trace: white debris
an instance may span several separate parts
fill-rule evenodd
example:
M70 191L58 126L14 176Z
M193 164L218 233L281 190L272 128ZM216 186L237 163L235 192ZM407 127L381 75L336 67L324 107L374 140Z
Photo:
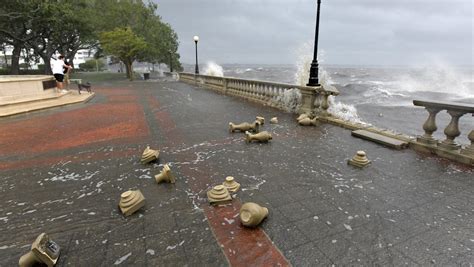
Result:
M131 252L127 254L120 258L114 262L114 265L118 265L120 264L124 261L133 254Z
M233 219L228 219L224 217L224 220L229 224L231 224L235 222L235 220Z
M336 240L335 240L330 241L334 244L338 241Z
M155 251L152 249L148 249L146 252L146 254L155 255Z
M350 225L344 224L344 226L347 230L352 231L352 229Z

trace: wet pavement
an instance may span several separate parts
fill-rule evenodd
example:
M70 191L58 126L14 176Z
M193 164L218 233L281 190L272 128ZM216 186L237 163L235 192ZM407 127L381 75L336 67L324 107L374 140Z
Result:
M296 124L294 115L178 82L161 80L129 82L119 80L105 82L95 87L96 97L86 104L41 111L0 120L0 266L15 266L20 256L28 251L33 240L42 232L48 233L62 248L58 266L186 266L238 266L263 265L324 266L331 265L372 266L430 265L441 266L473 266L474 259L474 169L407 150L393 150L350 136L350 131L334 126L301 127ZM262 129L272 133L274 139L268 144L246 144L242 133L228 133L228 122L252 122L257 114L268 119L277 115L280 124L265 124ZM231 205L213 208L207 203L206 192L212 186L223 182L226 176L233 176L242 185ZM240 226L237 209L248 200L269 208L269 215L257 229L247 229ZM140 189L146 198L146 206L130 217L123 217L118 208L120 193L130 189ZM153 177L168 162L177 178L176 184L156 184ZM346 164L357 150L365 150L372 164L361 170ZM161 150L159 163L140 165L141 153L147 145Z

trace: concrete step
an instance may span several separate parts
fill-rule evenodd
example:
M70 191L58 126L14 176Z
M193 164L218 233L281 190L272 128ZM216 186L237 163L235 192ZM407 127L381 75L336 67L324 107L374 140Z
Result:
M0 107L5 107L3 106L22 104L39 101L43 101L47 100L56 99L64 96L70 93L70 91L56 92L56 91L52 89L44 91L42 94L26 95L4 96L0 97Z
M95 96L95 93L90 94L88 93L79 94L75 93L69 93L59 98L49 99L38 101L17 103L3 106L0 106L0 117L5 117L33 111L56 107L83 102L87 102Z
M409 144L408 142L389 137L379 134L372 132L371 132L364 130L356 130L351 132L352 136L356 137L370 141L389 147L396 149L401 149L408 148Z

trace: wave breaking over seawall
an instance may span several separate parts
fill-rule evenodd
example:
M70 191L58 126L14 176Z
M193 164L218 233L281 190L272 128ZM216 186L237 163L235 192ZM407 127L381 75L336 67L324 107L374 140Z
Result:
M309 80L309 75L313 56L311 50L312 52L312 45L310 42L306 42L297 49L297 57L295 79L295 83L301 86L305 86ZM356 123L364 123L361 119L357 113L357 109L353 105L345 104L341 102L333 100L335 98L331 96L329 99L330 103L330 107L328 110L329 113L338 118ZM319 68L319 81L322 86L327 89L334 88L333 84L334 84L329 73L320 65ZM321 51L318 55L319 63L324 62L324 51Z
M207 62L207 63L204 70L204 75L220 77L224 77L224 72L223 67L214 62L210 61L212 62Z

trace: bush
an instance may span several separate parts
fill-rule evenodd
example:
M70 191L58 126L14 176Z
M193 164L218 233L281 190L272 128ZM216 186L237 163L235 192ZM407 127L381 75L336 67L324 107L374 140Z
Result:
M96 71L98 66L99 70L99 71L104 69L105 65L103 61L101 60L89 60L84 63L79 64L79 69L83 71Z

